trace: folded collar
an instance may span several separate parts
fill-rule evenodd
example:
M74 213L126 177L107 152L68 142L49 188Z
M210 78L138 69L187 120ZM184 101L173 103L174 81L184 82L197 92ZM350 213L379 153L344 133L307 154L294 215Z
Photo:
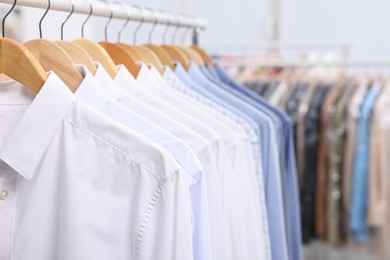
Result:
M1 159L29 181L33 177L40 162L55 135L60 128L63 121L67 113L71 106L75 102L75 98L73 94L54 72L50 72L48 78L43 86L19 121L16 126L0 148L0 159Z

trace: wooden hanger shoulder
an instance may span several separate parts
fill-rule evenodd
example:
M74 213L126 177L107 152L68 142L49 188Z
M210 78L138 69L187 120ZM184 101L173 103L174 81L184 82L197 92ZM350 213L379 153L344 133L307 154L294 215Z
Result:
M183 66L185 70L188 70L190 62L190 61L180 49L175 46L169 45L162 45L161 47L165 50L166 50L169 55L173 58L173 60L177 61Z
M145 44L144 46L148 48L154 52L158 57L163 65L169 66L172 69L174 69L174 60L168 53L165 49L160 46L159 46L152 44Z
M178 46L177 46L186 56L189 60L193 62L198 66L200 67L201 66L204 64L203 60L199 55L199 54L192 49L182 47Z
M117 69L115 64L111 57L110 56L104 48L96 42L89 40L90 39L80 38L82 39L77 39L72 42L76 44L82 48L90 55L93 60L99 62L105 69L109 75L113 78L115 77L117 73Z
M118 46L115 45L115 44L104 41L105 42L99 42L100 45L107 51L114 62L116 65L122 64L129 70L131 74L135 77L138 75L139 69L133 57L127 52Z
M135 47L135 46L130 45L125 43L121 43L115 43L115 45L121 48L127 52L130 55L137 61L144 62L146 62L146 60L143 56Z
M22 84L35 92L39 92L39 91L45 82L47 78L47 74L40 64L38 60L34 56L26 47L14 40L6 38L0 38L0 73L4 73L6 75Z
M56 45L57 43L61 48L65 50L75 64L82 64L86 66L89 71L94 75L96 71L96 67L90 55L83 49L79 46L74 43L65 41L56 41Z
M157 55L151 50L145 46L138 46L140 45L134 47L146 58L146 63L149 64L153 64L160 73L164 72L163 71L163 65Z
M45 39L36 39L27 42L23 44L37 59L44 69L46 71L54 71L69 88L74 93L83 80L81 73L77 69L69 56L63 49L53 42Z
M203 49L198 47L199 46L193 45L188 48L191 48L197 52L201 57L205 63L211 66L214 66L215 64L213 60L210 55L207 54Z

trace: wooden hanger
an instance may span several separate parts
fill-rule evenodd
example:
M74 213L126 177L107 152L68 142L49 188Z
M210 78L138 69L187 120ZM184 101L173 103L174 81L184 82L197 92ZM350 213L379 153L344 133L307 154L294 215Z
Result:
M83 49L79 46L74 43L70 42L64 41L64 28L65 24L69 19L72 15L74 11L74 5L73 0L71 0L72 7L71 11L61 25L61 41L56 41L55 43L61 47L71 58L74 64L82 64L86 66L89 71L94 75L96 71L96 67L90 55Z
M93 7L90 1L91 0L88 0L89 5L90 7L90 11L87 17L83 23L81 28L82 38L74 40L73 43L74 43L79 46L87 52L93 60L99 62L104 68L109 75L113 78L116 76L117 72L117 68L114 62L110 56L104 48L96 42L84 38L84 26L91 16L93 12Z
M144 44L144 46L148 48L154 52L157 56L163 65L169 66L172 69L174 69L174 62L173 58L169 55L167 51L160 46L152 44L148 43L150 44Z
M35 92L39 92L43 85L47 79L47 74L40 64L38 60L30 53L26 47L14 40L6 38L0 38L0 73L4 73L6 75L22 84Z
M173 62L177 61L178 62L182 65L185 70L188 70L190 65L190 61L184 53L176 46L172 45L168 45L164 44L165 45L161 45L161 46L169 55L172 59L172 63Z
M53 42L42 38L42 30L41 25L43 20L47 14L50 8L50 0L48 0L48 6L46 10L39 23L40 39L31 40L23 44L36 58L38 60L45 71L54 71L59 77L69 88L74 93L83 80L81 73L76 69L75 65L67 53L63 49Z
M180 46L176 46L179 48L180 48L185 55L189 60L193 62L199 67L203 65L204 65L203 59L201 57L197 52L192 49L185 48Z
M136 61L133 57L130 52L127 51L112 43L108 42L107 32L108 30L108 26L111 21L113 16L113 12L112 7L109 1L107 0L102 0L108 5L110 12L110 16L105 26L105 41L103 41L99 43L109 54L113 60L115 64L123 64L131 73L135 78L138 75L139 69L136 63Z
M106 41L98 43L108 52L114 63L118 65L122 64L129 70L131 74L135 77L138 75L140 69L139 68L137 64L132 55L127 51L120 47L115 45L115 44Z
M83 49L79 46L74 43L65 41L56 41L55 43L61 47L70 57L75 64L81 64L86 66L89 71L93 74L97 73L96 72L96 67L93 60L89 54Z
M201 48L195 45L193 45L188 48L190 48L197 52L201 57L205 63L209 65L214 67L215 65L215 64L213 60L210 55L209 55Z
M125 51L129 53L134 59L134 60L142 62L147 62L145 58L143 56L135 47L135 46L130 45L125 43L119 42L117 43L115 43L115 45L121 48Z
M133 38L134 40L134 44L132 45L121 43L117 43L117 46L118 45L130 52L139 54L142 58L138 61L141 61L147 64L153 64L160 73L164 72L163 71L163 65L157 55L152 51L148 48L144 46L135 45L136 43L137 33L141 27L144 22L145 18L143 11L145 11L140 7L136 5L132 6L140 10L141 14L141 20L134 32ZM120 38L122 31L126 26L127 25L129 20L130 20L130 14L131 13L127 12L127 20L123 27L122 27L118 33L118 42L120 42ZM128 11L128 10L125 6L124 8Z
M1 78L6 80L13 79L35 92L39 92L48 77L45 71L34 56L28 51L26 47L14 40L5 38L5 23L6 19L16 6L16 0L15 0L11 8L4 16L2 20L2 37L0 40L0 74Z
M43 39L35 39L27 42L23 44L37 59L45 70L46 71L54 71L69 88L74 93L83 80L82 76L69 56L63 49L53 42Z
M160 73L163 73L164 67L164 66L157 55L150 49L145 46L141 46L137 45L139 46L133 46L137 49L136 50L140 52L145 59L147 64L153 64Z
M74 43L79 46L83 49L90 55L93 60L99 62L105 69L109 75L113 78L115 77L117 73L117 69L115 64L114 62L106 50L100 45L96 42L84 38L80 38L80 39L73 40L73 44Z

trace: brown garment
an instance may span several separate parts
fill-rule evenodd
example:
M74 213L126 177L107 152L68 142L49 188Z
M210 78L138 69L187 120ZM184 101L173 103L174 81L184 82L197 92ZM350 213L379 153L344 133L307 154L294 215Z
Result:
M354 82L349 82L344 88L339 97L336 107L336 111L334 116L331 120L329 132L329 163L330 163L328 175L327 210L327 223L326 227L327 241L334 245L341 245L345 239L345 234L343 228L343 219L348 216L343 214L342 205L343 196L342 191L342 167L343 155L345 146L346 132L347 131L346 118L348 111L348 106L353 94L357 87Z
M386 85L382 90L374 106L371 124L370 145L369 182L367 213L367 221L370 227L375 230L373 249L384 259L390 259L390 250L389 246L390 240L390 225L389 221L390 217L390 191L389 187L390 183L390 100L390 85Z
M322 105L321 110L321 118L319 136L318 154L317 167L317 178L316 189L317 193L316 200L316 233L319 238L326 239L326 224L327 220L326 216L327 204L327 185L328 181L329 161L329 138L328 140L329 123L335 112L335 106L339 95L344 86L343 82L337 82L333 87L328 94Z
M382 93L379 95L374 107L371 124L370 147L369 180L368 215L367 220L370 227L382 227L386 220L385 216L386 200L386 187L388 180L387 176L390 172L388 166L387 160L382 159L381 154L386 153L387 138L386 133L389 129L388 129L390 122L390 113L389 115L390 107L389 105L390 101L390 95L389 86L383 89Z
M312 97L317 87L321 87L314 84L310 84L303 97L298 109L297 124L296 144L297 150L296 154L297 166L298 179L299 183L299 187L301 187L302 183L302 176L304 160L305 133L305 116L308 110L310 103Z

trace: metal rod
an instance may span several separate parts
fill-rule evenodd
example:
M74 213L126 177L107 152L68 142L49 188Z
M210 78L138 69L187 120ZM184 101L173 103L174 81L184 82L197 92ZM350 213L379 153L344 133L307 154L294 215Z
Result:
M171 26L175 26L179 24L182 26L194 26L202 29L206 29L208 25L207 19L197 18L192 21L188 19L185 24L180 21L179 15L171 14L171 21L167 20L167 15L163 15L159 14L157 18L158 20L158 24L166 24L170 23ZM112 3L113 19L121 19L126 20L128 17L128 12L131 12L131 21L142 21L141 11L129 5L125 5L130 11L126 11L123 6L117 3ZM93 16L110 17L110 11L104 2L97 0L91 0L91 4L93 5ZM68 13L72 10L72 6L69 1L57 0L51 0L50 10L63 11ZM23 6L43 9L47 8L47 0L17 0L17 6ZM81 1L74 1L74 13L83 14L90 14L90 7L87 0ZM156 19L156 14L150 11L145 13L145 23L154 23ZM14 0L0 0L0 3L13 4Z
M212 51L250 51L273 50L301 50L330 49L350 50L356 46L356 41L352 40L336 40L332 41L326 40L322 40L320 41L275 41L257 42L235 43L203 43L202 46L206 49Z
M369 59L367 60L346 60L324 61L311 61L289 60L274 60L276 61L268 60L241 60L231 61L224 63L224 66L233 66L242 67L246 66L263 67L283 67L287 68L292 67L290 68L299 67L314 67L318 66L329 67L390 67L390 59Z

